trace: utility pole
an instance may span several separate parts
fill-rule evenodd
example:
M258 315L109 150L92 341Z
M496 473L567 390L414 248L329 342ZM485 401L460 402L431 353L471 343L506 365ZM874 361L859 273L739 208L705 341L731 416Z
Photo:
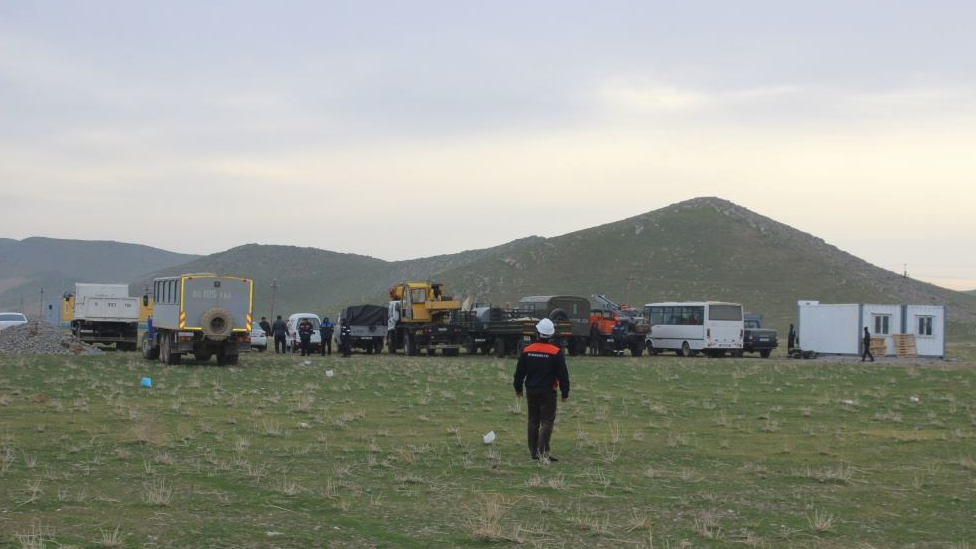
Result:
M42 321L44 318L44 289L42 286L40 289L40 297L39 314L38 321Z
M275 318L274 314L276 293L277 289L280 287L279 283L277 279L273 279L271 286L272 293L271 294L271 311L270 316L273 320Z

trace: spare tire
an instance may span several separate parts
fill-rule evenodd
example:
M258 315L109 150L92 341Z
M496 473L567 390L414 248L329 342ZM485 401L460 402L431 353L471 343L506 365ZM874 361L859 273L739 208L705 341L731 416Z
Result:
M233 318L230 312L219 308L212 308L203 313L200 320L202 329L205 335L211 339L224 339L230 335L233 325Z
M564 309L554 309L549 313L548 318L554 322L564 321L568 321L571 319Z

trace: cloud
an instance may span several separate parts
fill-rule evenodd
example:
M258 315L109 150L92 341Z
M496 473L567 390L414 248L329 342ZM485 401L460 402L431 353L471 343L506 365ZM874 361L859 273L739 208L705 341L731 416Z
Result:
M599 87L598 96L603 107L612 111L622 111L634 114L656 115L683 114L704 109L715 103L715 98L698 90L681 88L648 81L620 78L615 78L604 83Z

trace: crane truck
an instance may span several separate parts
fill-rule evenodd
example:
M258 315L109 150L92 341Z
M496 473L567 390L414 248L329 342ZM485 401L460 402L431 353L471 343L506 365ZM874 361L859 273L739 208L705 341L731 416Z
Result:
M458 356L460 349L460 345L465 335L462 327L450 321L452 313L461 309L461 302L443 294L443 284L426 282L405 282L396 285L390 289L387 319L387 346L389 354L394 354L401 348L409 355L416 355L425 350L428 355L434 355L438 349L446 356Z

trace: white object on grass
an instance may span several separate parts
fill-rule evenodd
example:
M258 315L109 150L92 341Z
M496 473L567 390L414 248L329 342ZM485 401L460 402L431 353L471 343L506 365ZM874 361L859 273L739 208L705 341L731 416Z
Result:
M483 440L485 444L490 444L495 440L496 436L494 432L495 431L491 431L484 435L483 436Z
M325 373L326 377L333 377L334 375L334 371L332 370L327 370Z

